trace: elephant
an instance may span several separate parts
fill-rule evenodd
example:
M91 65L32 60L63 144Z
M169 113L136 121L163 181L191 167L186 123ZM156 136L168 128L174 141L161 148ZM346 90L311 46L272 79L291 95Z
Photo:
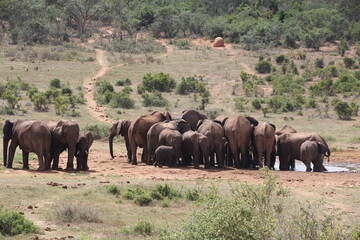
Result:
M257 164L261 169L263 166L263 158L265 158L265 164L269 169L273 169L274 167L275 161L274 163L276 153L276 149L275 130L276 130L275 125L265 122L264 122L255 127L253 134L254 144L255 147L254 152L254 156L255 164ZM273 159L273 161L270 160Z
M182 137L181 133L176 130L169 129L165 129L161 131L159 135L159 145L162 145L171 146L174 148L176 156L176 160L175 165L177 165L179 163L181 154L182 142Z
M307 140L320 142L325 145L328 149L327 154L330 157L331 153L326 142L319 134L315 133L310 133L303 132L299 133L285 133L277 137L276 141L278 154L280 163L280 170L290 170L290 159L296 159L300 160L300 148L301 144ZM326 169L323 165L322 167L326 172Z
M258 121L251 117L245 117L239 114L228 118L223 119L223 126L226 138L228 139L228 145L235 164L235 168L249 168L250 166L249 148L251 141L251 137L254 127L258 125ZM241 152L241 162L239 156L239 155Z
M203 120L207 119L207 116L204 114L196 110L190 109L183 111L183 116L182 114L181 119L183 119L190 125L191 129L191 130L195 131L197 129L197 125L199 120Z
M183 166L186 162L190 162L191 157L192 155L193 159L194 168L199 168L199 164L200 156L202 155L205 160L205 168L209 168L210 166L209 158L210 142L210 132L207 132L204 134L190 130L190 131L185 132L182 136L183 142L182 146Z
M151 126L158 122L162 122L166 120L172 120L170 113L168 112L161 113L161 112L156 111L151 114L139 117L131 123L130 128L129 126L128 133L131 150L131 155L132 165L137 165L137 156L136 158L137 151L137 147L143 148L143 158L144 160L148 159L147 154L147 133Z
M76 147L75 156L77 160L77 170L80 171L80 170L85 171L89 170L88 163L87 165L88 161L89 150L92 145L94 138L91 132L88 131L88 132L80 134Z
M34 152L38 158L39 166L37 170L41 171L48 170L48 166L50 162L51 138L51 133L47 125L41 121L35 120L18 120L13 122L6 120L4 124L3 131L4 135L3 140L3 159L4 165L8 168L12 168L15 151L18 145L22 149L23 165L23 169L29 169L28 158L30 152ZM9 148L9 158L7 158L8 152L7 152L10 139L11 141Z
M182 119L178 119L180 120L175 120L156 123L150 127L149 131L147 133L147 146L148 154L147 163L148 165L152 164L152 159L154 155L154 153L156 149L159 145L159 136L161 132L165 129L168 129L177 130L182 134L187 131L191 129L190 125L184 120Z
M68 149L68 157L66 170L74 170L73 164L73 160L75 155L76 146L79 136L80 128L79 130L79 125L75 122L71 120L61 120L58 122L48 122L47 124L53 136L52 141L52 146L51 159L53 162L52 169L55 170L59 169L58 165L59 163L59 156L63 150Z
M211 120L206 119L204 120L199 120L197 126L197 131L204 134L209 131L210 150L209 148L210 164L212 166L214 166L214 153L216 153L216 160L219 167L223 167L224 165L224 160L222 156L223 142L224 132L223 128L219 122Z
M155 151L154 161L154 165L155 167L157 166L161 167L165 164L169 166L169 167L173 166L176 160L176 154L175 149L171 146L160 145Z
M275 134L278 136L284 133L297 133L297 131L292 127L288 125L285 125L283 126L277 130L276 130Z
M112 126L110 129L109 140L109 144L110 154L112 158L114 158L113 151L113 138L118 135L120 135L124 137L126 147L127 151L127 156L129 163L131 160L131 151L128 133L128 130L131 124L131 121L129 120L120 120L117 122L112 124Z
M329 148L322 143L322 142L305 140L305 142L301 144L300 149L300 159L306 166L306 171L308 172L312 172L311 163L313 163L314 167L314 172L320 172L324 171L323 166L323 164L324 156L329 157L328 153L330 153L330 152Z

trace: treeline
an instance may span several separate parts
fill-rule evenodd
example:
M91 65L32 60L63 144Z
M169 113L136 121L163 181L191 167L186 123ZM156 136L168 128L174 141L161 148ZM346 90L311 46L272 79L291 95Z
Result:
M147 1L119 0L1 0L0 4L0 38L13 44L22 43L28 44L39 43L59 43L70 40L73 36L85 38L98 31L100 26L111 26L115 29L110 35L117 41L136 35L139 31L147 31L156 37L161 36L170 38L179 37L199 36L212 38L220 36L231 42L244 44L246 49L257 49L278 46L296 48L300 40L307 47L318 51L323 41L345 40L353 42L360 41L360 4L353 0L210 0L151 0Z

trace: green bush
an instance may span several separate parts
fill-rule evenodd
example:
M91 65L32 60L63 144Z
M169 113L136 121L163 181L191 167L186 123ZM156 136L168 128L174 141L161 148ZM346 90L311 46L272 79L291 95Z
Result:
M165 46L158 42L153 38L147 37L149 38L125 38L121 40L118 40L112 41L111 45L105 47L108 51L112 51L124 53L138 54L145 53L158 53L165 52L166 50Z
M327 78L327 79L322 80L310 86L309 89L312 95L315 96L322 95L326 95L330 96L333 95L333 82L331 78Z
M3 236L13 236L23 234L33 233L37 233L39 232L39 228L38 227L34 225L34 223L28 220L22 215L18 213L13 211L9 211L9 210L3 207L0 207L0 237Z
M140 186L130 186L132 187L127 187L124 192L123 197L129 200L133 200L138 196L145 194L146 192L144 188Z
M248 102L248 100L244 97L238 97L240 98L236 98L234 99L235 105L235 109L236 109L241 112L244 112L245 111L245 107Z
M146 192L142 194L135 197L134 201L137 205L142 206L147 206L151 204L153 199L150 194L151 193Z
M344 120L350 120L352 115L353 111L352 107L346 102L340 101L338 101L335 105L334 109L336 112L339 118L339 119Z
M181 193L177 190L171 187L167 184L163 185L157 185L155 189L152 191L155 193L159 193L163 198L167 197L167 198L172 200L173 199L182 197Z
M135 100L132 99L129 94L124 92L125 91L123 91L113 94L109 103L110 107L117 108L133 109L135 105Z
M97 90L97 94L100 95L105 94L107 92L114 92L114 88L111 83L105 80L106 81L98 81L96 82Z
M241 71L240 73L240 77L243 83L247 82L251 77L251 74Z
M120 194L120 190L118 186L114 185L108 185L110 186L106 186L107 191L112 194L114 195L118 195Z
M93 124L84 127L84 131L90 131L92 134L95 140L101 139L109 136L109 131L108 126L105 125Z
M260 61L256 64L255 69L258 73L262 74L269 73L271 72L271 68L272 66L270 62L268 61L262 60Z
M60 79L55 78L55 79L50 80L50 87L59 88L61 88L61 83Z
M32 96L32 102L33 100L35 110L40 111L44 111L48 109L48 101L45 93L43 92L39 93L37 93Z
M76 223L81 222L98 223L102 222L102 221L99 215L99 211L95 208L91 207L87 207L83 205L80 206L80 203L76 204L71 204L65 203L63 204L58 206L55 210L55 217L56 221L65 222L63 223L78 222Z
M154 225L147 221L140 221L139 223L138 221L134 227L134 232L140 234L144 236L149 236L153 234L154 230Z
M276 55L275 60L277 64L282 64L285 60L285 62L288 61L288 60L285 55L282 54L277 56Z
M187 200L192 201L198 201L200 199L201 195L200 191L196 189L188 189L190 190L186 191L185 195Z
M204 92L206 88L206 84L201 76L196 76L192 77L182 77L180 82L177 87L176 92L180 94L196 93L200 93Z
M152 93L144 93L140 96L143 98L142 102L144 107L149 107L153 106L154 107L164 107L168 105L169 104L168 100L164 98L160 92L154 92Z
M252 105L256 110L260 110L261 108L261 101L259 99L255 99L252 101Z
M321 58L316 58L315 61L315 66L316 68L320 68L320 69L324 68L324 60L321 56Z
M340 75L338 80L334 83L334 90L339 93L351 93L358 94L358 93L360 89L360 80L356 79L353 75L347 74L346 73Z
M132 81L128 78L124 78L126 79L123 79L116 81L115 85L118 86L128 86L132 84Z
M299 59L301 60L305 60L307 55L306 52L307 51L302 51L298 53Z
M343 60L344 64L346 68L350 68L355 64L355 60L351 57L344 57Z
M172 43L181 50L186 50L190 49L192 45L190 41L186 39L175 39L177 40L173 40Z
M67 86L63 86L65 87L62 87L61 91L62 95L71 96L73 92L71 88Z
M165 92L169 92L176 87L176 83L174 79L169 76L169 74L165 74L161 72L152 76L151 73L147 73L143 78L142 83L146 91L150 91L150 92L154 91Z

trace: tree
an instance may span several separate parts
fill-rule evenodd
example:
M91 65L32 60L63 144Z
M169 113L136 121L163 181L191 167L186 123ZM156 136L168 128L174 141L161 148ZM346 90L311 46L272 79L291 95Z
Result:
M347 102L339 101L335 104L335 106L334 108L339 118L339 119L344 120L350 120L353 112L353 110L352 108Z

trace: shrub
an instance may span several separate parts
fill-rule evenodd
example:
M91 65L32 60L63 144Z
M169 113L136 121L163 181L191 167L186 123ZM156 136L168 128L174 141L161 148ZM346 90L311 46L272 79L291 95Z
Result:
M132 84L132 81L128 78L124 78L126 79L123 79L116 81L115 85L118 86L128 86Z
M39 228L38 227L34 225L34 223L28 220L22 215L18 213L13 211L9 211L9 210L3 207L0 207L0 237L3 236L13 236L23 234L33 233L37 233L39 232Z
M275 57L275 59L276 63L279 64L283 63L285 60L285 62L288 61L288 60L285 55L282 54Z
M235 109L236 109L241 112L244 112L245 111L245 107L248 102L248 100L247 99L243 97L238 97L240 98L236 98L234 99L235 103Z
M95 208L91 208L84 206L79 203L75 205L73 205L63 204L57 207L55 211L55 220L67 223L74 222L80 222L99 223L103 221L100 218L98 210ZM81 207L77 206L81 205Z
M243 82L244 83L248 81L251 77L251 74L241 71L240 73L240 77Z
M61 88L61 84L60 79L55 78L55 79L50 80L50 87L59 88Z
M146 193L145 189L140 186L134 186L126 188L124 193L123 196L125 198L129 200L133 200L138 196Z
M348 93L346 92L353 93L357 93L360 89L360 80L356 79L353 75L347 74L342 74L339 76L339 80L337 80L334 84L334 88L336 92L341 93Z
M324 95L329 95L327 96L333 95L333 82L331 78L327 78L327 79L322 80L310 86L309 89L311 93L313 96Z
M176 92L180 94L196 93L200 93L205 91L206 87L205 89L206 84L201 76L195 76L193 77L182 77L180 82L177 87Z
M317 106L316 99L313 98L309 98L305 106L307 108L316 108Z
M149 92L156 91L165 92L169 92L176 87L176 84L174 79L169 76L169 74L165 74L162 72L159 73L152 76L151 73L147 73L143 78L142 83L143 84L146 91L151 91Z
M301 60L305 60L307 55L306 52L307 51L302 51L298 53L299 59Z
M107 137L109 134L109 130L107 126L103 125L96 124L92 124L84 127L84 131L90 131L92 134L95 140L101 139Z
M351 57L344 57L343 59L345 67L347 68L351 68L355 63L355 60Z
M177 40L173 40L173 44L181 50L186 50L190 49L192 44L191 43L189 40L185 39L175 39Z
M252 101L252 105L256 110L260 110L261 108L261 101L259 99L255 99Z
M166 197L170 199L180 198L181 197L181 193L177 190L171 187L167 184L163 185L157 185L155 189L152 191L155 193L159 193L162 197Z
M120 190L118 186L114 185L108 185L110 186L106 186L107 191L112 194L114 195L118 195L120 194Z
M340 56L344 56L345 53L348 49L349 51L349 46L347 42L343 40L342 40L338 46L337 51L342 55Z
M121 92L120 92L113 94L109 103L110 106L114 108L118 108L133 109L135 104L135 101L131 98L129 94L123 91Z
M134 228L134 232L137 233L138 233L144 236L150 236L154 231L154 225L147 221L139 221L141 222L137 222Z
M106 81L98 81L97 80L96 85L98 89L97 90L97 94L101 95L106 93L107 92L114 92L114 88L110 82Z
M168 105L168 100L164 98L160 92L155 92L151 93L144 93L140 96L144 99L142 100L143 106L148 107L152 106L155 107L163 107Z
M152 203L152 199L153 200L150 194L151 193L145 192L147 193L144 193L135 197L134 201L137 205L142 206L147 206Z
M185 194L187 200L192 201L198 201L200 198L201 194L199 190L195 189L192 189L188 190Z
M262 60L256 64L255 69L258 73L262 74L269 73L271 72L271 68L272 66L270 62L263 60Z
M340 101L338 101L335 105L334 109L336 112L339 118L339 119L344 120L350 120L353 110L350 105L346 102Z
M42 111L44 111L48 109L48 101L46 97L45 93L41 92L43 93L37 93L32 96L32 102L33 100L35 110Z
M71 96L73 91L72 90L70 87L66 86L64 86L61 91L62 95L64 95Z
M320 69L324 68L324 60L321 56L321 58L316 58L315 61L315 66L316 68L320 68Z

